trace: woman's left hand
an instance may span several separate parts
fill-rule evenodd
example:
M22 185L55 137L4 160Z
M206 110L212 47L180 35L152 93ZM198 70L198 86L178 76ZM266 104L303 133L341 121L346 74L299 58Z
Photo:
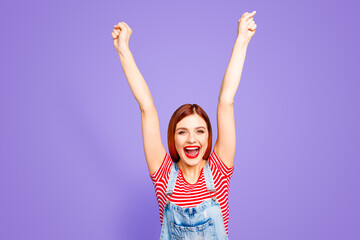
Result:
M257 26L254 21L253 17L256 13L256 11L254 11L251 13L245 12L239 20L238 23L238 29L237 38L243 38L249 41L253 36L255 33Z

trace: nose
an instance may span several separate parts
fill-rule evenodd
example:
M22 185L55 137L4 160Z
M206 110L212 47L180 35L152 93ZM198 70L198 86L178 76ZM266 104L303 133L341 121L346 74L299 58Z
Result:
M189 144L190 143L195 143L196 141L195 135L193 133L189 133L188 136L187 140Z

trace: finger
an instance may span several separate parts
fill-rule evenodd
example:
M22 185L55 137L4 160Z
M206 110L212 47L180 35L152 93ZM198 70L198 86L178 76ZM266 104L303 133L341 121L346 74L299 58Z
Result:
M120 21L119 23L114 26L114 28L122 30L124 27Z
M123 30L124 29L129 29L129 26L124 22L119 23L121 24Z
M112 36L114 40L118 37L113 31L111 34L111 36Z
M126 27L130 28L126 22L122 22Z
M256 11L252 11L254 12L248 14L244 17L246 21L251 18L256 14Z
M254 31L257 29L257 25L255 24L256 25L252 26L251 30Z
M120 33L121 32L119 32L115 30L113 31L114 35L118 37Z
M253 20L253 18L249 18L251 19L247 20L247 24L250 24Z
M243 17L245 17L248 13L249 12L245 12L242 16Z
M248 25L248 29L251 29L255 24L255 22L253 21L249 24Z
M118 23L118 25L122 31L125 27L125 26L123 22L119 22L121 23Z

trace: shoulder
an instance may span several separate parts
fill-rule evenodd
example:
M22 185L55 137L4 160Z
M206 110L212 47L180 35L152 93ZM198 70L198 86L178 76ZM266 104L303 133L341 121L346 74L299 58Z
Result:
M229 178L232 174L234 170L234 166L230 168L226 166L215 151L213 151L210 155L208 160L212 171L217 171L221 173L223 175Z
M166 178L168 179L172 166L173 162L170 156L166 153L161 164L159 168L152 174L150 174L150 176L153 182L155 183L157 182L166 180Z

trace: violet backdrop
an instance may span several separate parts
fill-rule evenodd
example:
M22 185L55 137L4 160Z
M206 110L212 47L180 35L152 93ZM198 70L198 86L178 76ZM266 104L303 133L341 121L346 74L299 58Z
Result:
M264 1L68 1L5 1L0 6L1 32L1 72L0 101L1 105L0 184L0 239L76 240L158 239L160 234L160 221L154 189L148 173L142 146L140 112L128 86L111 38L112 26L124 20L133 30L130 47L139 68L150 87L159 115L163 141L166 145L167 125L173 111L183 103L198 103L210 116L216 136L216 107L219 88L229 60L236 35L238 20L245 11L257 11L255 18L258 28L249 46L240 85L235 100L235 109L237 144L235 170L230 187L230 210L229 239L258 240L268 239L275 240L360 239L360 139L359 54L360 30L359 4L356 0L334 1Z

